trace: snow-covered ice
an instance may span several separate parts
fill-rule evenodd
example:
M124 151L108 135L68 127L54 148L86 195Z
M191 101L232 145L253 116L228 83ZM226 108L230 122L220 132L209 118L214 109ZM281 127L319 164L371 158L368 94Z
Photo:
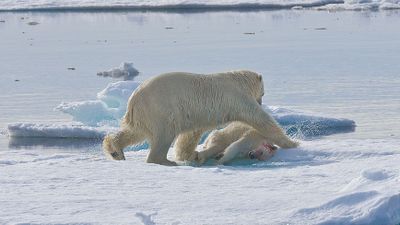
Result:
M394 224L400 222L400 171L398 165L400 158L399 140L340 140L328 141L318 140L316 141L303 141L300 148L280 151L268 162L237 163L230 166L218 166L194 167L188 166L168 167L144 163L147 150L126 152L127 161L108 161L102 155L95 152L77 153L65 153L20 149L0 153L1 187L0 199L4 207L0 211L0 223L16 224L21 223L44 223L48 224L69 223L90 224L94 223L109 224Z

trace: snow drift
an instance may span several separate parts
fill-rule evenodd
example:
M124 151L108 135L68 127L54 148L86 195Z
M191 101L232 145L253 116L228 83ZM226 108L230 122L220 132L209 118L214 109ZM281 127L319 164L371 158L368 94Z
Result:
M294 214L294 218L310 220L314 221L314 224L391 224L398 224L400 220L400 201L399 184L395 181L399 179L399 171L373 168L374 169L365 169L360 172L360 176L354 179L332 199L318 206L310 208L304 208L299 210Z

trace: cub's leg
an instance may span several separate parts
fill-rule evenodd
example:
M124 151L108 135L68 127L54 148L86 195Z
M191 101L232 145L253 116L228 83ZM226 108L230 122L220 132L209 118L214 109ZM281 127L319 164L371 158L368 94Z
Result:
M202 164L206 161L211 158L215 158L218 155L223 153L223 152L229 145L233 140L232 141L228 138L223 135L217 131L213 131L207 139L204 145L204 149L198 153L198 161L196 161L200 164Z

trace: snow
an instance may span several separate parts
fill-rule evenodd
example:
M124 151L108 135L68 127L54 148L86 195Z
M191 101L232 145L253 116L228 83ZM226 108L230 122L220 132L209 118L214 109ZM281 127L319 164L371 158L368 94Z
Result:
M317 9L340 10L365 10L388 9L400 9L400 0L286 0L282 1L274 0L211 0L158 0L120 0L116 1L88 0L42 0L38 1L26 0L6 0L0 2L0 10L76 10L93 10L108 9L113 10L118 9L145 10L158 10L197 9L201 10L208 9L234 9L238 10L245 9L279 9L286 8L301 9L307 7L313 7Z
M381 166L381 168L373 168L378 166L374 165L372 169L365 169L361 171L359 176L353 179L340 191L341 195L323 204L310 208L305 208L298 211L296 216L302 217L311 218L319 223L330 224L397 224L400 219L400 193L398 193L399 170L389 170L390 166Z
M118 68L114 68L110 70L96 73L98 76L107 77L117 78L121 78L124 80L132 80L137 76L139 75L139 71L135 68L133 67L133 63L131 63L123 62Z
M303 141L298 149L280 151L268 162L249 162L241 165L196 167L188 166L169 167L144 163L147 150L126 152L127 161L110 161L105 159L101 152L61 152L29 150L24 148L0 153L1 187L0 200L4 206L0 212L0 223L14 224L18 223L107 224L354 224L398 224L400 220L400 169L398 165L400 158L399 140L323 140ZM168 157L173 158L172 152Z

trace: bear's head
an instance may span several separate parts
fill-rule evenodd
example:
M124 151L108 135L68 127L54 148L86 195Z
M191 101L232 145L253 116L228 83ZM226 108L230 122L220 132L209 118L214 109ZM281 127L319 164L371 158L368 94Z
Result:
M261 106L262 102L262 98L264 94L264 86L263 82L262 75L255 72L250 71L246 70L240 70L242 71L237 71L231 72L235 75L235 79L239 80L240 83L243 89L241 90L246 90Z

